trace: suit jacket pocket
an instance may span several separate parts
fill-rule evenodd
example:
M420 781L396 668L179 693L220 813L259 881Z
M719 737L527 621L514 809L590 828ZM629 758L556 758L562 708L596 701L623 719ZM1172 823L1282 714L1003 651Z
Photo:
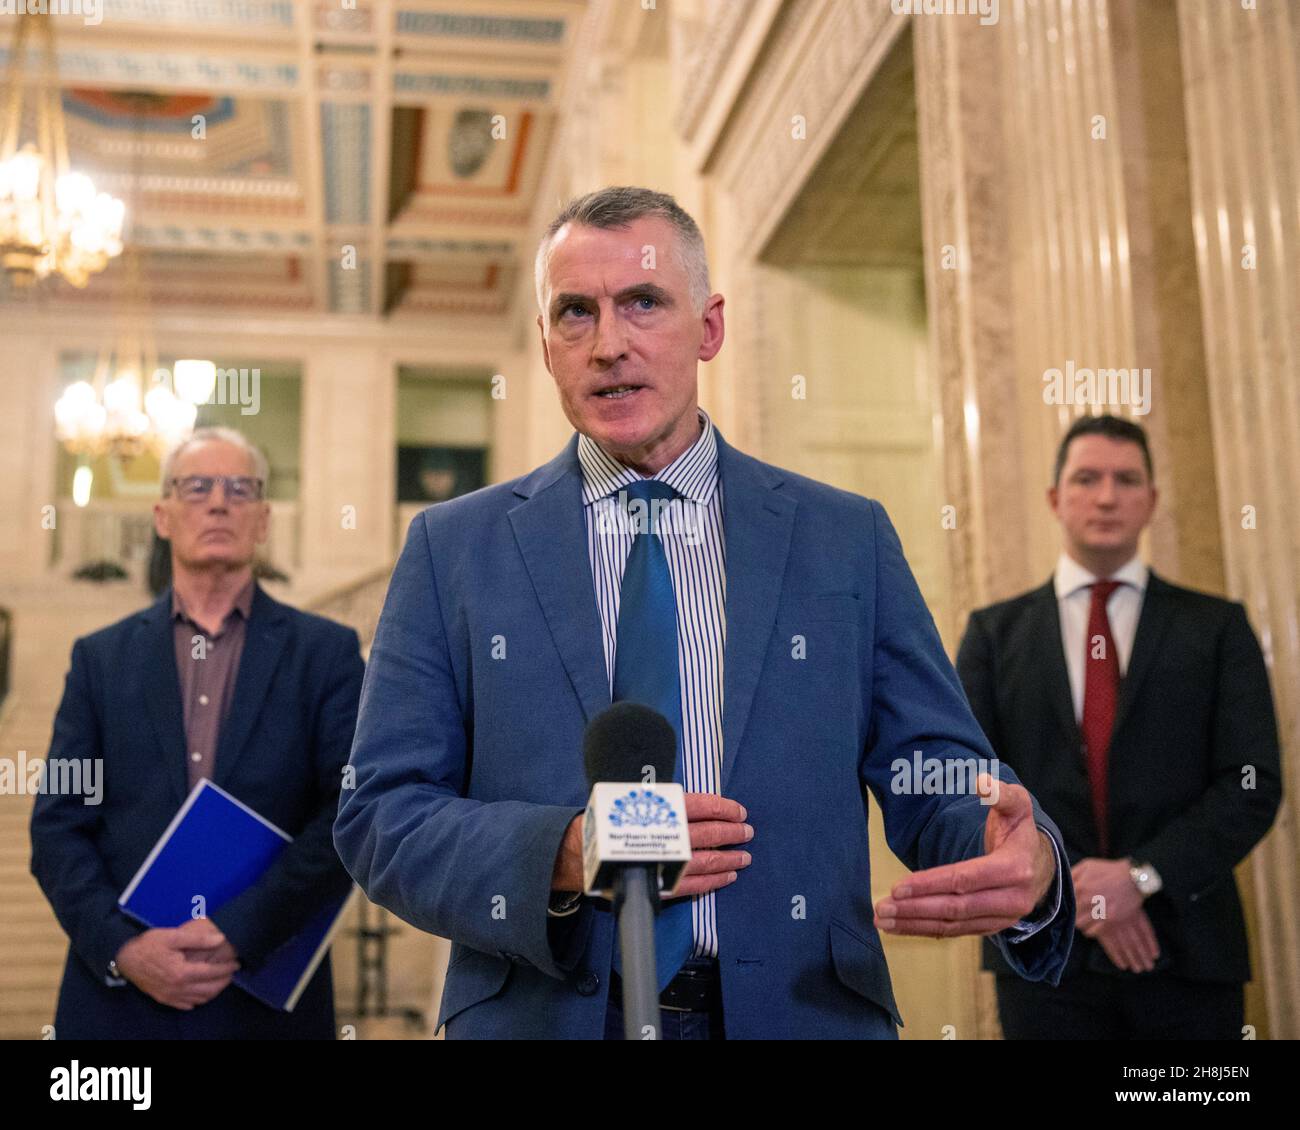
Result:
M435 1032L459 1013L498 994L503 988L513 965L502 957L462 946L461 952L449 963L441 1005Z
M878 943L861 935L854 929L839 920L831 919L830 930L830 944L835 972L843 984L890 1014L898 1026L904 1026L897 1007L884 953Z

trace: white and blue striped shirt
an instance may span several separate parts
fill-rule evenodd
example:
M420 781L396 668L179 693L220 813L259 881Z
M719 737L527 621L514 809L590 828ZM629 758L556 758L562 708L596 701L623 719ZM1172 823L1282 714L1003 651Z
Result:
M723 746L722 710L725 633L725 562L722 516L722 492L717 470L717 446L713 424L704 409L697 409L703 430L695 443L653 478L669 484L681 495L664 505L656 522L668 561L677 607L682 730L682 785L687 792L719 792ZM584 512L595 595L602 622L604 651L612 697L620 594L623 571L635 536L631 517L618 503L617 491L644 477L611 457L586 435L580 435L577 448L584 481ZM695 956L717 957L718 947L715 893L694 896L692 915Z

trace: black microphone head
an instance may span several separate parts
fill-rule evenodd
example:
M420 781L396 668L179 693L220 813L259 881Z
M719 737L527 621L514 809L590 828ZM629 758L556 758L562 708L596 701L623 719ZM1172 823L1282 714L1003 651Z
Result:
M585 766L589 784L601 782L647 782L647 767L653 767L655 783L673 782L677 739L672 724L660 713L637 702L617 702L592 719L585 730L583 747Z

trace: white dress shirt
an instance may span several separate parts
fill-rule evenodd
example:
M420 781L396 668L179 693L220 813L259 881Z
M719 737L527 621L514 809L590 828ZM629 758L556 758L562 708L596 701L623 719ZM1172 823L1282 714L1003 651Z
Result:
M1132 650L1149 573L1148 567L1136 556L1108 578L1100 578L1063 552L1058 561L1054 575L1054 587L1059 611L1061 635L1067 666L1076 721L1082 722L1085 684L1085 658L1088 648L1087 634L1091 597L1090 585L1097 580L1108 579L1122 582L1107 601L1107 613L1121 677L1125 674Z

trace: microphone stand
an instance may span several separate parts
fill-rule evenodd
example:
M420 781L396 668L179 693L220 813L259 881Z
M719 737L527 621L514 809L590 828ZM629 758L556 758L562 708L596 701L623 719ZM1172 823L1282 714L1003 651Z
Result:
M620 867L613 880L613 909L616 916L622 961L622 991L625 1040L642 1040L647 1038L647 1030L653 1034L649 1038L660 1039L660 1016L654 943L654 899L658 898L654 882L658 867L652 863Z

